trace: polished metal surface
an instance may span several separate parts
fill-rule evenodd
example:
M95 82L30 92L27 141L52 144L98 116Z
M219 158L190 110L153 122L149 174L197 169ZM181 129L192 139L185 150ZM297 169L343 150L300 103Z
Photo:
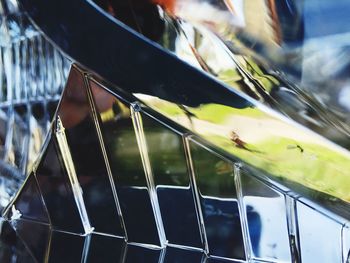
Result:
M214 55L208 56L208 52L222 58L231 56L240 74L234 73L234 67L228 67L232 70L228 75L233 77L239 75L243 76L248 87L243 89L247 94L283 112L292 118L342 145L348 146L349 130L348 113L349 107L348 98L348 49L349 44L347 26L350 20L345 16L350 7L349 1L296 1L292 0L246 1L233 0L227 1L218 1L196 0L188 1L176 0L170 13L174 15L178 21L185 21L193 25L195 31L199 31L201 36L199 43L205 43L211 39L225 47L211 49L192 46L198 50L205 50L206 54L203 56L198 52L204 62L215 62ZM230 86L242 90L243 85L237 82ZM228 63L221 61L213 68L221 68ZM210 33L204 33L202 28L206 29ZM227 79L227 73L220 79ZM214 71L219 79L221 74Z
M240 216L238 201L235 184L235 177L233 164L222 158L200 144L190 139L188 143L190 162L193 169L193 174L198 194L197 197L200 203L200 214L203 220L204 228L207 245L208 254L211 255L224 258L246 259Z
M0 256L1 262L10 263L9 258L17 257L16 262L109 262L112 256L118 262L272 262L346 262L349 252L349 218L343 213L335 213L299 194L287 186L272 180L233 157L220 152L215 146L147 107L121 91L117 94L113 92L97 77L73 65L43 152L23 186L13 201L4 212L2 221ZM84 133L79 135L80 140L71 140L80 127L84 127ZM81 159L89 169L83 170ZM21 261L24 254L28 261ZM241 147L249 147L241 143Z
M243 208L249 239L249 245L251 246L252 258L254 258L268 261L275 260L283 262L291 262L292 260L287 217L287 204L285 195L246 173L244 171L239 177Z
M41 155L20 191L3 213L1 259L5 262L22 262L24 256L31 262L100 262L102 255L107 263L113 253L119 262L349 262L349 160L346 90L346 61L336 69L334 60L319 71L313 69L323 61L317 45L344 39L346 31L336 27L332 19L321 31L311 25L325 25L317 18L323 18L325 7L335 10L345 9L349 6L341 0L337 6L326 0L316 8L315 2L278 1L227 1L219 2L203 0L144 2L107 1L105 7L101 1L66 1L22 0L23 4L31 18L55 44L84 67L73 64L67 84ZM339 52L346 54L341 40L339 49L325 48L326 60ZM321 87L336 87L335 95L322 93ZM323 82L314 89L309 87Z
M156 216L153 209L154 205L151 195L150 183L145 175L143 161L134 130L133 121L131 117L130 105L119 99L103 89L100 84L93 80L89 80L93 97L96 102L96 111L101 121L99 125L101 129L102 138L105 142L106 155L116 189L125 227L125 233L129 241L137 243L151 244L160 246L164 244L164 239L157 229ZM142 217L142 223L139 221Z
M342 135L340 141L336 140L336 144L301 126L242 93L214 79L174 57L156 44L147 40L104 12L90 1L56 1L48 3L43 1L22 0L23 5L28 11L30 16L55 43L71 56L112 83L117 85L128 93L132 93L140 100L151 108L212 143L219 149L262 171L266 175L292 187L294 191L307 196L332 208L346 213L341 202L335 201L337 198L348 203L349 197L347 188L350 183L348 173L349 153L346 147L347 137ZM286 92L294 97L295 92L286 87ZM308 101L303 99L300 105L309 105ZM110 89L117 91L114 85L110 85ZM291 112L297 113L296 108L291 108ZM68 10L64 7L68 4L72 8ZM81 12L73 12L77 7ZM89 44L81 45L82 41ZM289 116L297 121L295 116ZM245 75L242 81L246 82Z
M347 50L346 32L343 26L339 26L343 30L331 32L339 23L336 15L328 20L332 21L326 25L323 19L328 18L327 8L335 12L343 14L343 10L349 10L350 6L346 1L336 4L329 0L322 3L286 0L278 1L222 1L192 0L128 2L115 0L107 1L99 0L83 2L76 0L67 4L62 2L48 6L44 1L22 0L31 16L51 39L73 58L112 82L130 91L138 90L144 93L157 96L186 105L209 102L202 94L194 96L188 90L196 90L195 86L205 85L208 93L211 89L210 81L205 84L193 79L197 75L192 71L183 72L172 59L162 56L149 46L134 42L135 38L122 29L137 31L157 46L160 45L182 60L214 77L226 85L229 89L242 92L268 106L276 110L344 147L349 147L348 141L349 137L347 94ZM64 9L66 5L85 11L80 14L71 14ZM217 96L211 93L211 101L217 101L221 89L216 89ZM124 46L117 39L125 39L134 45ZM139 79L129 78L133 71L139 73ZM184 78L179 80L168 72L175 72ZM84 28L80 28L77 21L87 21ZM226 101L221 95L221 103L230 105L234 102ZM90 44L81 48L80 41L86 41ZM157 72L147 67L147 63L152 63ZM96 50L100 50L97 56L90 56ZM50 11L56 13L54 18L49 15ZM101 43L100 39L106 39L106 43ZM116 60L120 66L114 68ZM345 58L340 59L343 53ZM88 21L89 16L93 22ZM106 11L99 9L97 5Z
M310 262L314 260L318 262L341 262L343 258L342 244L343 242L342 237L343 225L342 221L338 222L334 219L327 217L327 214L323 214L315 208L309 207L299 202L297 205L297 219L299 223L300 247L300 253L302 262ZM325 240L332 240L332 242L325 242ZM316 255L312 251L319 251Z
M182 134L171 128L161 124L145 113L141 114L143 130L146 140L148 153L152 170L159 204L164 226L166 236L169 243L192 247L203 248L200 231L200 221L198 223L195 206L193 184L191 176L188 170Z
M58 106L57 115L56 126L61 125L64 130L61 134L56 127L56 139L59 149L62 154L64 163L72 186L72 190L77 202L81 203L79 210L80 215L84 217L84 228L91 228L90 225L93 225L95 231L113 234L119 236L123 235L121 223L117 220L119 212L115 200L115 188L109 183L112 179L106 165L97 130L96 131L93 114L90 108L89 97L84 82L83 73L73 68L67 83L67 87ZM90 219L90 224L86 222ZM89 219L86 215L89 214Z

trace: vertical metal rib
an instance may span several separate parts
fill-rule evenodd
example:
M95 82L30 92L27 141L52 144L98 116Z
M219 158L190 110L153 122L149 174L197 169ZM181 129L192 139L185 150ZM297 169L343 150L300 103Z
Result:
M348 222L344 224L342 228L342 262L345 263L350 263L350 244L349 240L350 236L349 222Z
M247 213L246 208L243 201L243 196L241 180L241 173L242 165L239 163L235 163L234 166L234 170L235 184L237 196L238 206L240 217L242 227L243 239L246 257L248 262L252 259L252 247L249 234L248 224Z
M205 254L209 254L209 250L208 243L205 229L203 213L201 208L199 191L197 187L196 180L195 172L192 158L191 153L189 141L190 138L187 136L183 136L184 148L187 161L188 169L190 173L189 178L190 176L190 180L191 186L193 190L195 202L196 212L199 222L201 238L203 245Z
M293 263L297 263L301 262L300 253L300 249L299 245L300 245L299 241L298 228L296 213L296 202L293 197L287 196L285 198L286 206L286 210L287 208L286 214L288 226L290 245L291 250L292 260Z
M81 263L87 263L88 261L89 252L90 248L91 240L91 234L90 234L86 236L85 239L83 248L82 253Z
M59 148L68 176L72 189L74 197L82 222L84 228L85 234L90 234L94 229L91 227L87 212L83 198L81 188L77 178L76 172L67 141L64 127L61 120L59 116L57 116L55 133Z
M165 247L167 244L164 228L161 215L158 199L156 191L153 177L153 173L150 162L148 154L148 150L146 140L144 133L140 111L140 106L136 103L131 105L130 110L131 108L131 116L133 124L137 142L139 149L146 178L147 184L148 185L151 203L155 217L156 224L158 231L159 238L161 247Z

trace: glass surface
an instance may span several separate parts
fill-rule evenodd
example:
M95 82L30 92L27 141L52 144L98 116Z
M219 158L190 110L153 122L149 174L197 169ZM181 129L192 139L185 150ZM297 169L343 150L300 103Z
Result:
M1 231L0 240L0 263L36 263L36 261L29 252L21 240L17 236L15 231L12 227L9 222L4 221L0 221L0 233Z
M26 219L33 220L39 222L45 223L49 223L49 218L46 207L44 203L34 174L33 173L28 176L23 186L20 190L11 206L12 206L21 214L21 218ZM12 217L12 212L9 207L6 215L7 219Z
M189 250L176 248L174 247L167 247L166 250L164 259L163 263L201 263L203 258L205 257L204 253L200 251Z
M36 177L51 220L52 227L62 230L78 233L83 233L83 227L70 184L65 170L63 167L62 159L58 152L56 143L52 137L43 153L38 167L35 172Z
M300 202L297 202L297 214L299 230L300 244L301 258L302 262L317 262L321 263L338 262L342 262L342 247L341 238L342 226L341 224Z
M83 259L84 253L85 237L61 232L53 231L51 239L50 244L49 258L48 263L73 263L82 262L82 257Z
M210 255L228 258L239 259L245 259L245 255L240 217L234 178L233 168L233 164L222 158L196 142L190 139L190 147L199 195L209 250Z
M45 262L46 253L49 246L49 240L51 235L50 224L44 224L28 220L19 219L11 222L15 230L18 237L22 240L24 244L28 249L37 261L38 262Z
M247 171L242 171L240 178L241 182L244 210L248 226L248 230L252 252L252 257L258 259L268 261L291 262L291 251L289 243L289 235L288 231L285 199L284 195L264 184L259 180L253 177Z
M107 263L111 262L116 263L122 263L125 251L126 244L124 239L108 236L99 235L95 234L92 234L91 237L87 259L86 263Z
M72 67L68 80L58 111L58 115L62 121L67 142L77 178L81 187L84 202L91 226L98 232L106 233L120 236L124 236L113 191L102 150L92 114L86 88L84 82L84 75L75 68Z
M154 214L152 208L149 192L147 187L147 183L133 126L129 107L119 99L103 89L100 85L96 84L93 80L90 84L99 118L103 138L111 170L116 187L129 242L134 242L159 245L160 241L156 226Z
M161 255L162 251L158 249L151 249L139 246L132 245L128 245L126 249L127 249L126 257L124 263L145 263L143 262L152 263L161 263Z
M185 156L184 147L181 135L145 114L142 114L142 122L147 144L150 161L152 169L160 208L166 236L169 243L195 247L202 248L198 221L192 188L190 184L190 177Z

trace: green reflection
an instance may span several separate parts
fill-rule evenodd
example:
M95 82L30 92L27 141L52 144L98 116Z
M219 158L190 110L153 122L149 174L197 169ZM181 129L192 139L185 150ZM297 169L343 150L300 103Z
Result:
M190 145L191 147L191 153L196 176L197 184L202 195L207 196L225 198L236 198L234 178L233 164L219 157L202 147L195 143L191 141Z
M186 114L175 104L152 97L138 94L136 96L149 106L162 114L204 138L219 148L231 154L252 166L263 170L268 174L280 179L297 183L317 191L322 192L349 202L350 198L350 178L348 174L350 167L350 154L344 149L336 146L327 140L284 119L270 115L257 108L236 109L221 105L210 104L201 106L197 108L185 108L192 114ZM232 138L232 131L235 135L235 139Z
M157 185L188 186L189 184L189 180L183 144L181 135L178 134L149 117L145 113L142 116L142 121L148 148L148 152L152 167L153 174Z

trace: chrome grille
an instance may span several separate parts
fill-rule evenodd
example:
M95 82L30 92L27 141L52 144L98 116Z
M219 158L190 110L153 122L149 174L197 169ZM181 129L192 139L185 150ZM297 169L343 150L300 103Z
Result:
M36 262L50 262L70 260L74 262L98 262L95 257L106 256L106 263L114 254L117 262L257 262L347 262L349 247L349 234L348 221L300 196L286 187L269 179L232 156L227 156L205 141L124 94L114 94L98 79L77 67L73 66L42 154L23 187L4 214L7 219L1 226L9 232L14 229L26 248L23 253L29 253Z

